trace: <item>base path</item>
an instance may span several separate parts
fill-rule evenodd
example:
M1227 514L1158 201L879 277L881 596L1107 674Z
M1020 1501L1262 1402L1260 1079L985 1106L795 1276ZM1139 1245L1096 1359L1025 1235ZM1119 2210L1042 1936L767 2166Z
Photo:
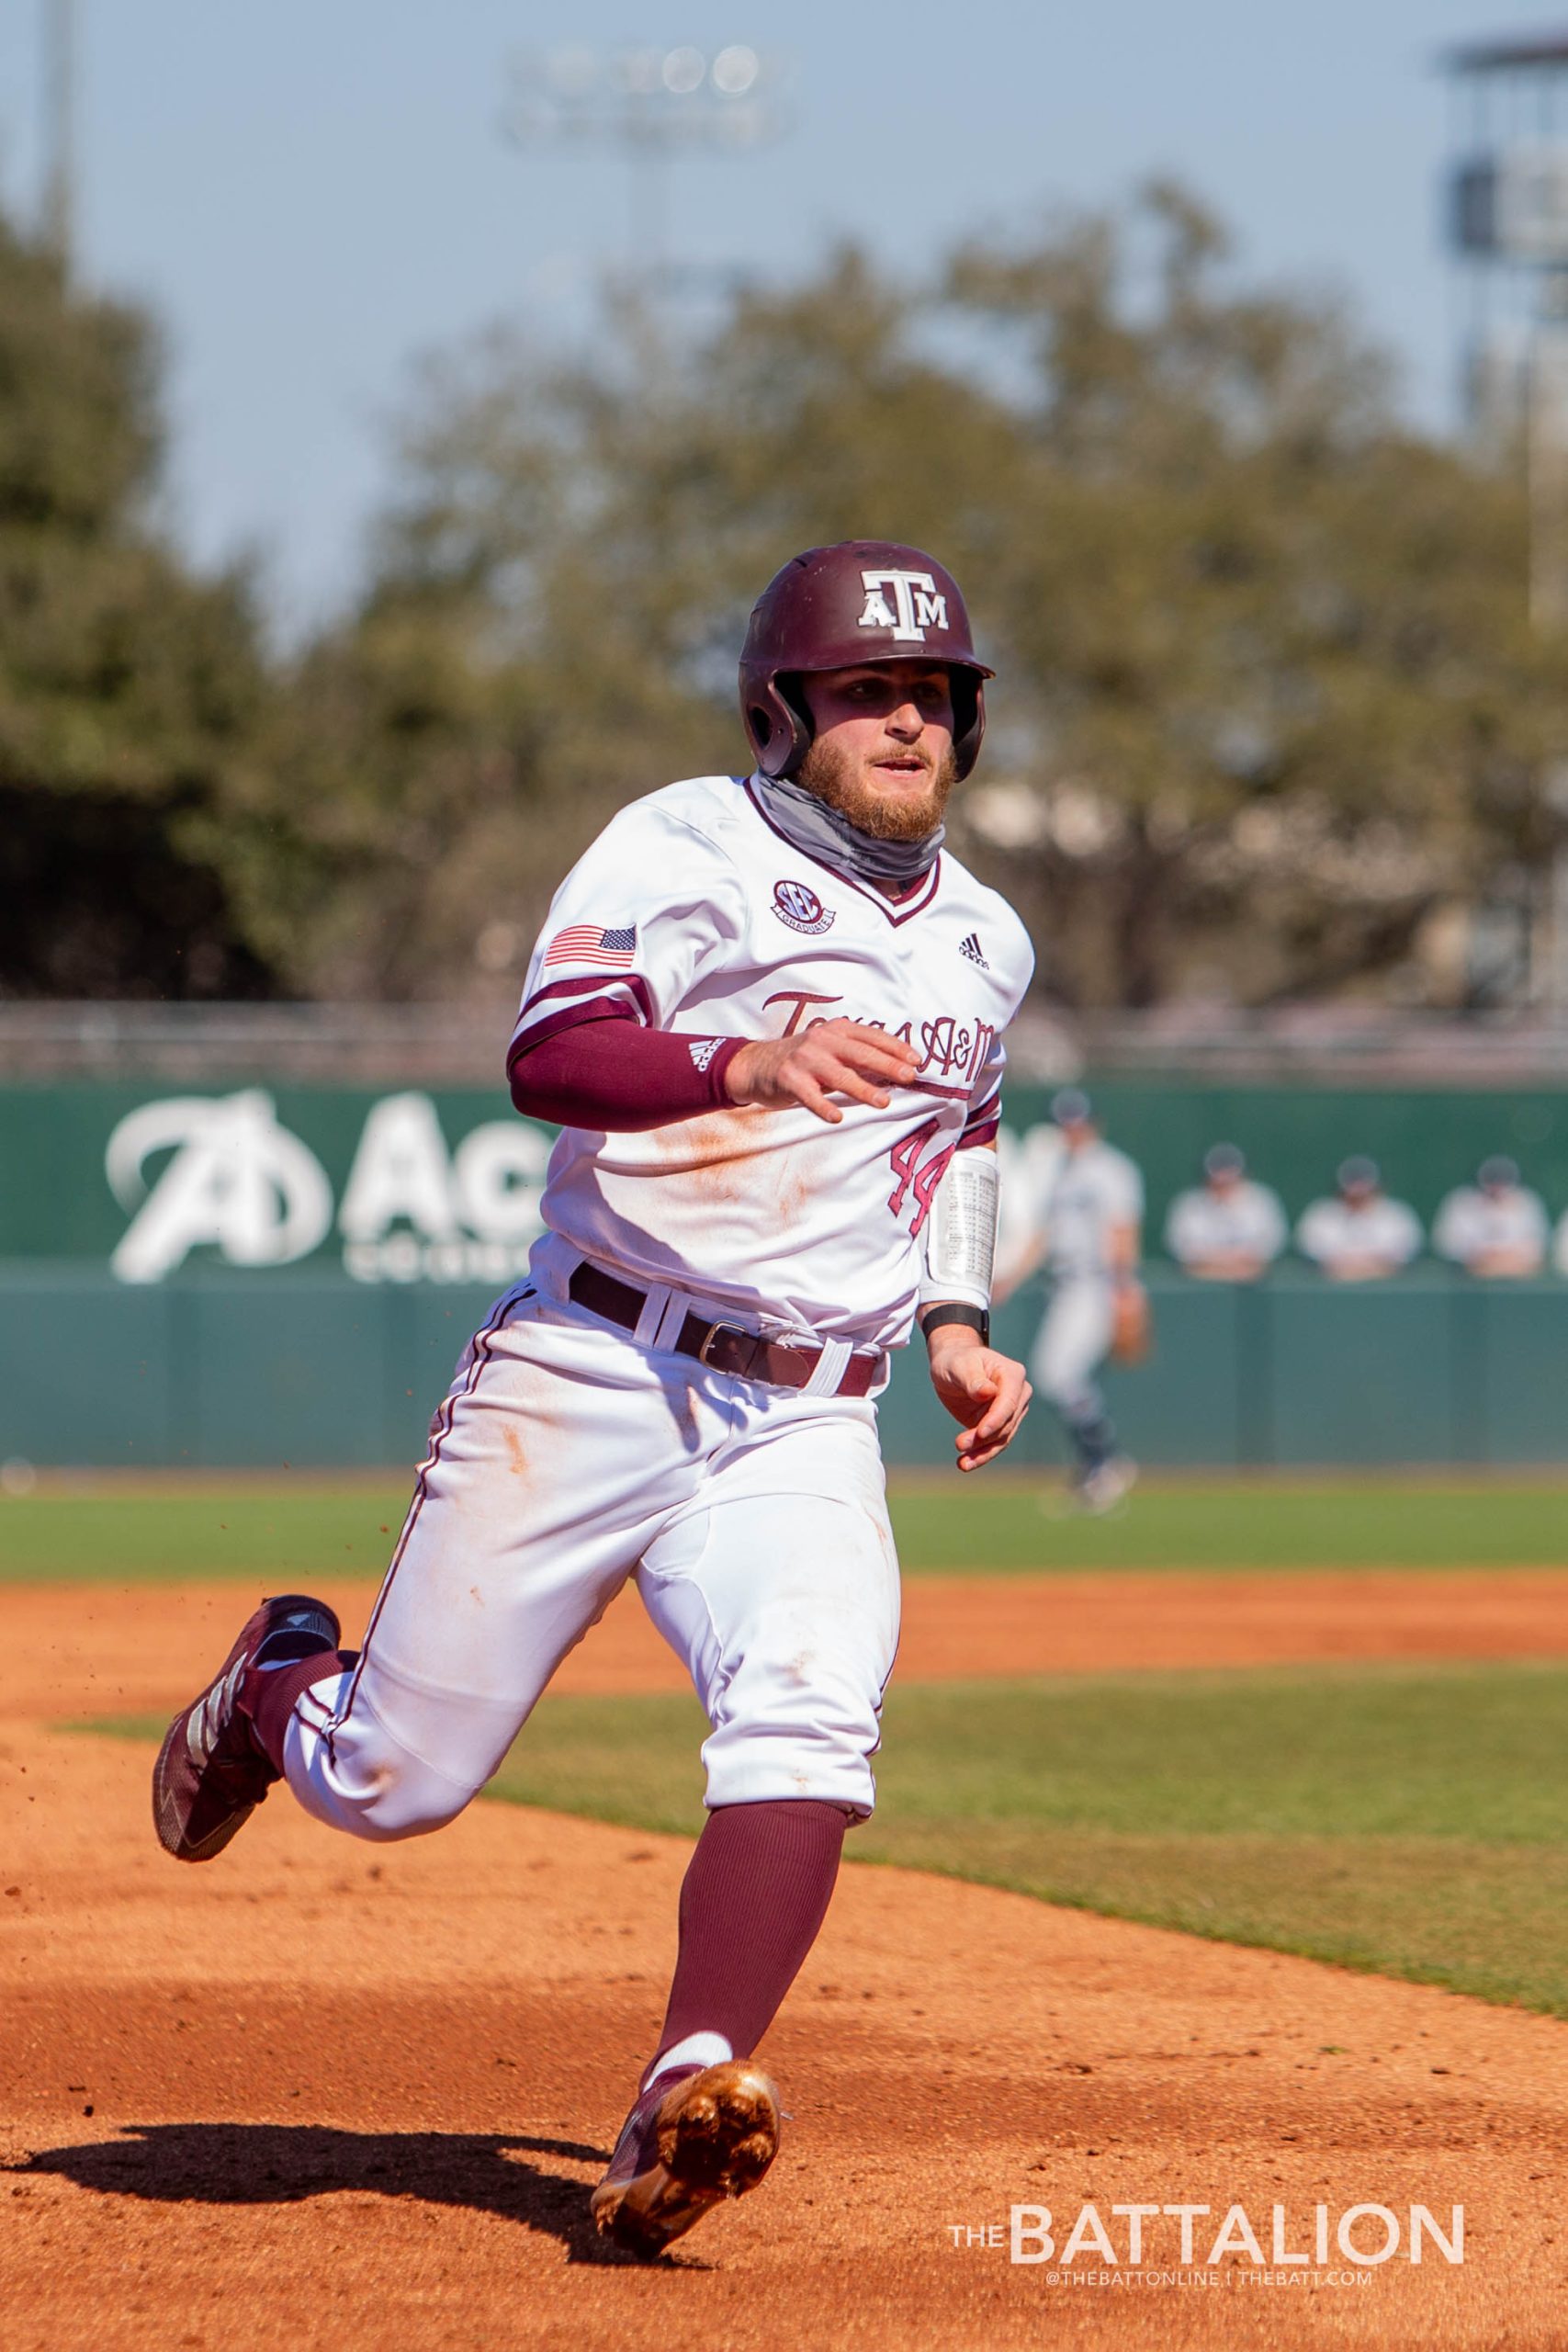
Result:
M1039 1578L907 1578L897 1675L901 1682L1051 1672L1235 1666L1334 1659L1568 1657L1568 1571L1551 1569L1432 1572L1280 1572L1264 1576L1120 1573ZM7 1713L72 1717L173 1709L209 1678L252 1601L244 1588L231 1582L190 1587L74 1585L0 1587L6 1637L3 1702ZM684 1674L650 1626L629 1588L557 1675L554 1690L605 1693L689 1689ZM357 1642L375 1596L374 1584L328 1581L311 1587L339 1608L348 1642Z
M494 2352L498 2346L638 2352L723 2346L738 2352L1012 2352L1012 2346L1513 2347L1561 2346L1568 2136L1568 2027L1435 1992L1053 1909L1026 1899L886 1869L848 1868L822 1940L766 2050L793 2116L772 2178L649 2271L599 2247L585 2205L660 2011L684 1849L679 1842L482 1804L432 1839L375 1850L331 1837L276 1794L224 1857L197 1870L169 1862L152 1839L144 1751L0 1722L0 2337L7 2352L155 2352L240 2339L254 2352ZM1114 2204L1206 2206L1183 2272L1176 2219L1149 2220L1145 2258L1184 2283L1138 2284L1089 2250L1070 2265L1012 2266L1002 2240L1013 2204L1049 2207L1058 2246L1090 2202L1124 2265L1130 2227ZM1311 2253L1321 2205L1332 2237L1323 2274L1205 2256L1230 2206L1269 2250L1276 2205L1287 2254ZM1395 2258L1360 2272L1332 2244L1352 2205L1386 2207L1400 2234ZM1410 2205L1465 2210L1464 2264L1405 2258ZM1376 2253L1389 2224L1363 2213L1349 2242Z

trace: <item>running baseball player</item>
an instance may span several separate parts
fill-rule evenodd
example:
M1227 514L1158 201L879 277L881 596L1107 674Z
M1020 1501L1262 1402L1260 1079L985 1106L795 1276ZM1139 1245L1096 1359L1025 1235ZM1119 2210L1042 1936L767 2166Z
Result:
M900 1600L873 1401L918 1320L964 1472L994 1460L1016 1432L1031 1394L1023 1369L988 1345L1002 1035L1029 983L1032 951L1017 916L943 850L942 808L981 748L985 679L957 584L932 558L896 543L857 542L804 553L778 573L753 611L740 667L741 705L755 771L675 783L623 809L561 885L533 956L507 1068L518 1108L560 1124L528 1277L500 1298L457 1365L360 1652L343 1651L333 1612L306 1595L265 1601L249 1620L215 1681L174 1719L154 1770L154 1817L164 1848L187 1861L216 1857L277 1779L322 1823L371 1841L409 1838L450 1821L493 1774L556 1668L629 1577L705 1703L707 1818L681 1894L679 1956L662 2028L592 2209L603 2232L652 2258L718 2201L760 2181L778 2146L778 2094L752 2056L826 1916L846 1826L871 1814L881 1702L895 1655Z
M1136 1464L1122 1450L1095 1374L1112 1348L1134 1356L1146 1336L1148 1304L1137 1278L1144 1199L1141 1173L1131 1159L1102 1139L1089 1097L1077 1088L1064 1088L1054 1098L1050 1111L1061 1136L1061 1148L1048 1164L1037 1200L1030 1207L1025 1238L998 1286L998 1297L1015 1288L1044 1259L1050 1299L1029 1364L1035 1387L1057 1412L1075 1455L1074 1491L1080 1507L1092 1513L1110 1510L1129 1491L1136 1477Z

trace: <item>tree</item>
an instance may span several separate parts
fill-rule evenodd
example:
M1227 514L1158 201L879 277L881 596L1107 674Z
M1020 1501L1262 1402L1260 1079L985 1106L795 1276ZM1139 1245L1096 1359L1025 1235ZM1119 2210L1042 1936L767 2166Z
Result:
M1016 479L1000 627L1020 669L1032 744L1016 763L1024 789L995 808L1064 994L1076 1002L1150 1004L1193 982L1254 1001L1332 991L1397 969L1435 910L1483 893L1498 869L1540 857L1550 830L1545 785L1568 718L1555 653L1530 639L1525 605L1525 517L1518 486L1398 424L1385 366L1336 304L1228 290L1218 226L1179 192L1156 187L1124 222L1089 221L1021 255L972 248L955 259L948 290L987 332L1013 331L1024 345L1031 447Z
M1519 488L1399 422L1383 358L1336 302L1238 286L1218 226L1181 191L1157 186L1119 215L1061 221L1020 248L971 243L924 284L904 287L846 249L799 286L741 289L705 341L684 347L626 308L609 312L590 358L569 365L494 338L429 371L411 414L364 604L299 662L267 758L228 799L226 872L254 941L301 989L397 995L461 991L480 964L515 967L563 866L622 800L681 773L744 765L733 669L750 601L778 563L807 543L877 534L928 545L958 572L999 671L986 766L953 817L957 841L1018 899L1039 940L1043 989L1071 1007L1146 1005L1195 990L1252 1001L1408 982L1411 951L1437 912L1494 893L1498 876L1539 866L1556 836L1551 778L1568 728L1556 656L1528 634Z
M147 319L127 306L71 294L55 258L0 221L0 879L9 916L0 938L0 990L10 994L229 996L265 992L271 976L239 933L204 840L227 777L243 762L268 692L247 590L240 577L197 581L161 541L151 518L160 459L156 344Z

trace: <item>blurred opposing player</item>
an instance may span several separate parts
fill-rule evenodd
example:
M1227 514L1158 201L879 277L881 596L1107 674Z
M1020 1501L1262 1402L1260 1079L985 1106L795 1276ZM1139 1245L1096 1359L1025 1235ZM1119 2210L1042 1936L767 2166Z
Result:
M1233 1144L1221 1142L1211 1148L1203 1161L1203 1183L1176 1196L1166 1223L1166 1244L1174 1261L1192 1278L1217 1282L1255 1282L1283 1250L1289 1235L1281 1202L1271 1189L1247 1177L1245 1155Z
M682 1886L677 1966L661 2030L592 2209L599 2229L638 2256L655 2256L723 2199L756 2186L778 2144L778 2098L751 2058L822 1924L848 1825L871 1814L881 1707L897 1642L898 1579L875 1427L891 1351L921 1332L934 1389L957 1423L957 1466L975 1471L1008 1444L1029 1403L1025 1373L987 1343L1003 1033L1028 986L1033 953L1016 914L943 851L942 808L980 751L984 679L957 583L917 548L856 541L786 563L754 608L739 673L754 772L684 779L624 808L561 884L532 961L507 1068L517 1109L559 1124L528 1276L500 1299L458 1364L361 1651L343 1652L333 1611L305 1594L264 1602L212 1683L174 1720L154 1771L154 1820L164 1849L189 1862L214 1859L278 1779L323 1824L375 1842L420 1835L453 1819L492 1775L561 1660L629 1579L705 1704L707 1822Z
M1005 1290L1011 1291L1043 1260L1049 1283L1048 1306L1029 1364L1035 1389L1055 1409L1074 1452L1074 1491L1083 1509L1099 1512L1111 1508L1135 1482L1137 1465L1122 1452L1096 1374L1110 1353L1135 1361L1147 1348L1147 1297L1137 1279L1145 1193L1139 1170L1129 1157L1103 1140L1088 1096L1075 1087L1058 1091L1050 1107L1062 1141L1021 1223L1024 1234L1005 1273Z
M1423 1242L1423 1228L1412 1207L1383 1193L1378 1163L1364 1156L1352 1156L1340 1164L1337 1176L1337 1194L1311 1204L1297 1225L1297 1248L1330 1279L1346 1283L1385 1279L1398 1272L1419 1254Z
M1517 1164L1506 1156L1494 1155L1481 1164L1473 1185L1457 1187L1441 1203L1433 1227L1432 1244L1437 1254L1483 1279L1520 1278L1539 1273L1544 1262L1550 1229L1546 1206L1539 1194L1522 1183Z

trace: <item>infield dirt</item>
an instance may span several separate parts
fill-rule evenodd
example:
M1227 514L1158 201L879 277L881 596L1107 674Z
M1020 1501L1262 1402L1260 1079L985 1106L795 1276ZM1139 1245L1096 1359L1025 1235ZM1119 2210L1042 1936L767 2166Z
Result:
M1518 1570L1301 1572L1211 1577L1166 1572L1021 1577L919 1577L906 1580L897 1675L901 1682L1060 1672L1260 1665L1339 1658L1568 1657L1568 1571L1524 1567ZM250 1602L236 1584L10 1585L0 1589L6 1644L3 1704L6 1714L84 1717L173 1707L208 1678ZM653 1630L629 1586L555 1677L554 1691L600 1694L689 1689L684 1672ZM373 1581L326 1578L309 1587L338 1609L348 1641L357 1640L377 1592Z
M1552 2020L886 1869L848 1868L821 1941L766 2049L793 2116L773 2177L649 2272L599 2248L585 2207L659 2015L685 1849L679 1841L481 1804L435 1838L376 1850L329 1837L276 1795L225 1857L197 1871L168 1862L152 1839L143 1752L129 1744L48 1732L39 1719L172 1702L228 1641L234 1592L187 1595L176 1615L146 1589L53 1593L51 1616L7 1592L0 1975L6 2056L0 2110L0 2342L7 2352L148 2352L240 2336L258 2352L494 2347L931 2347L1560 2346L1568 2233L1568 2027ZM1285 2207L1292 2250L1308 2243L1315 2206L1465 2207L1465 2263L1393 2259L1356 2284L1261 2284L1245 2261L1208 2287L1084 2285L952 2233L1004 2222L1012 2203L1045 2204L1066 2225L1090 2199L1124 2248L1116 2203L1240 2205L1266 2237L1273 2206ZM1035 1598L1059 1630L1063 1589ZM1005 1668L1028 1671L1012 1632ZM966 1581L961 1616L984 1616Z

